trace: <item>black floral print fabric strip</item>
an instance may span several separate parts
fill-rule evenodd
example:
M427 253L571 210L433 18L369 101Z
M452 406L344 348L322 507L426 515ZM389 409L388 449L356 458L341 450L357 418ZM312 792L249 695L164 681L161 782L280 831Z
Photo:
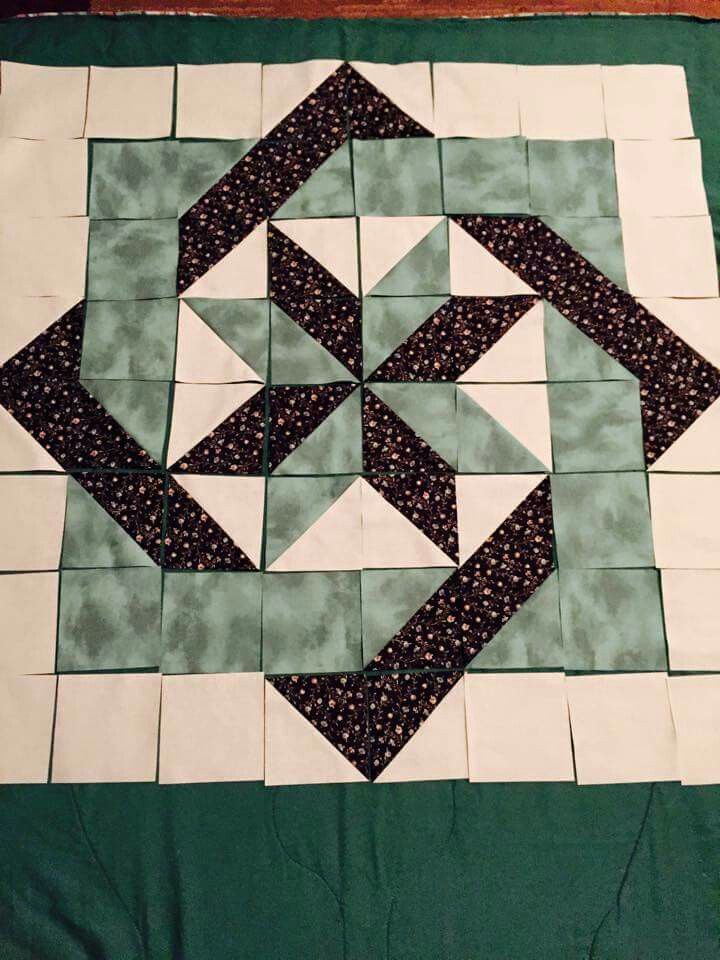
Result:
M701 356L630 295L608 279L540 219L533 217L458 216L453 219L475 239L608 353L639 379L646 462L651 465L720 395L720 371Z
M484 354L524 315L538 302L537 298L526 296L491 298L453 296L437 310L380 365L368 379L379 381L425 382L454 381L463 374Z

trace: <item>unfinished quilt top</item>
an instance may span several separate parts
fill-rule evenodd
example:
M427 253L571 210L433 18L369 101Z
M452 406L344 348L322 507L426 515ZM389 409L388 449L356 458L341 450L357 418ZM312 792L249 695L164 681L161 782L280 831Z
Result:
M680 65L583 66L313 60L296 63L236 63L146 67L47 67L3 61L0 75L0 783L263 780L267 785L422 780L714 783L720 777L720 640L720 303L713 236L684 70Z

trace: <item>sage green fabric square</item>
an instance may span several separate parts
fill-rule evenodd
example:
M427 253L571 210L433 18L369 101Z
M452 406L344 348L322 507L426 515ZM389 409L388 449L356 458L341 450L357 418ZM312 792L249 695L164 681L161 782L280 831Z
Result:
M614 470L619 471L641 469L645 468L640 401L639 382L626 381L548 383L554 470L559 473Z
M527 142L524 137L490 139L449 139L441 141L444 206L446 213L528 213L530 209Z
M112 142L96 142L92 144L92 156L89 207L89 217L96 219L145 219L178 217L178 143L171 140L150 141Z
M360 589L360 572L314 572L265 574L263 586L263 670L267 673L310 673L358 670L362 668Z
M156 300L92 301L87 303L81 363L81 377L93 379L127 379L169 381L173 379L177 326L178 301L173 298Z
M652 569L616 570L563 570L560 574L560 598L565 667L571 670L667 670L667 662L658 571Z
M88 300L124 300L172 297L176 296L178 245L178 219L159 219L155 220L90 220L87 290Z
M627 291L627 284L621 223L619 217L564 217L543 215L542 220L603 274L619 286Z
M528 144L530 206L532 213L576 217L615 217L618 212L613 144L610 139L572 141L550 140L531 140Z
M61 577L57 667L59 671L88 670L96 671L158 667L160 658L161 616L161 571L157 568L120 568L122 569L63 570Z
M560 570L567 567L580 569L597 568L646 567L654 565L654 557L646 476L644 472L616 473L554 474L551 479L552 502L557 551Z
M354 140L352 144L356 211L360 216L403 216L437 214L442 213L442 199L438 142L430 137L380 140Z
M165 572L163 582L162 641L161 669L163 673L200 673L251 672L260 670L262 574L251 572L180 572Z

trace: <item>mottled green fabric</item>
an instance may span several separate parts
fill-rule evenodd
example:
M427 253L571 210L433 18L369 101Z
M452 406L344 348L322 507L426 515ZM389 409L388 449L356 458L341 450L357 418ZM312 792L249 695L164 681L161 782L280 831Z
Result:
M560 473L594 471L644 470L645 466L640 402L639 383L630 381L551 383L548 387L554 467L555 471Z
M560 573L560 595L565 665L569 670L608 670L612 671L635 670L667 670L667 662L658 571L653 569L597 570L575 570L562 567Z
M617 217L564 217L543 215L542 220L556 232L600 271L623 289L627 289L627 284L621 223Z
M72 477L68 477L66 507L61 562L63 568L119 567L132 566L154 566L153 560L81 485Z
M181 215L189 208L245 155L257 141L253 139L231 141L194 141L186 140L178 142L178 209Z
M431 316L447 300L447 296L432 296L420 297L416 296L396 297L371 296L363 299L362 310L363 366L365 377L370 377L377 367Z
M355 214L353 183L349 142L346 142L327 159L309 178L279 209L274 215L275 218L294 218L351 216Z
M172 380L175 360L178 304L175 298L157 300L125 301L91 301L87 303L83 340L81 364L81 377L104 379Z
M459 387L457 393L458 449L459 469L461 473L529 473L546 472L547 468L535 455L496 419Z
M89 216L94 219L139 219L170 218L178 216L178 141L96 142L92 144L92 157L89 206Z
M646 474L638 472L622 473L555 474L551 478L553 513L557 547L560 568L612 568L653 566L654 562Z
M544 303L544 332L548 381L637 380L637 378L548 303Z
M403 420L406 424L437 452L453 469L457 469L458 459L458 437L456 407L456 388L454 383L374 383L371 390Z
M263 670L267 673L309 673L357 670L362 667L361 637L360 572L268 573L263 582Z
M564 665L563 644L561 629L558 580L557 572L553 572L468 665L470 670L559 668Z
M91 220L89 236L87 294L89 300L124 300L175 297L178 250L178 221L174 219L158 220Z
M327 383L335 381L346 381L355 379L344 365L336 358L317 340L308 333L279 307L272 303L271 308L271 382L284 384Z
M249 672L259 670L261 657L261 618L262 574L250 572L182 572L164 572L163 579L162 637L161 671L165 673L198 673Z
M324 513L344 492L356 478L352 475L333 477L271 477L268 481L265 527L266 545L266 562L268 566Z
M416 296L446 294L450 293L448 234L447 222L443 220L436 225L410 252L391 268L389 272L369 291L374 296Z
M356 389L273 471L275 476L305 474L325 474L362 473L362 422L361 391Z
M451 570L439 568L411 568L407 569L367 569L362 571L362 612L363 662L367 667L378 653L423 605L451 574Z
M615 217L618 213L613 142L605 139L572 141L550 140L529 140L528 147L530 198L531 213L573 217Z
M168 425L169 383L155 381L119 380L82 380L83 384L89 391L133 438L157 461L162 460Z
M267 374L270 324L269 317L269 301L265 299L233 299L186 298L186 304L206 322L223 341L254 370L259 377L264 379Z
M530 209L527 142L524 137L489 139L451 139L441 140L443 176L444 208L447 213L471 213L517 214L528 213Z
M438 142L431 138L401 138L381 140L353 140L352 147L356 211L360 216L406 216L438 214L443 210Z
M101 570L66 570L61 573L57 666L59 671L107 670L157 667L160 659L161 571L157 568L124 568Z

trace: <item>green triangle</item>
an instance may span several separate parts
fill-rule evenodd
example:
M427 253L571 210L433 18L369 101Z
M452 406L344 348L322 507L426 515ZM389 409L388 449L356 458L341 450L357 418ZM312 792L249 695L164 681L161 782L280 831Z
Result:
M357 389L342 402L279 466L273 473L276 475L321 474L362 473L361 392Z
M346 367L280 308L271 304L271 371L273 383L298 384L355 380Z
M334 476L330 477L271 477L268 482L267 491L266 526L266 565L270 565L335 502L354 481L356 476Z
M462 390L458 388L457 399L458 406L459 462L459 471L473 473L547 473L547 468L518 439Z
M441 293L449 293L449 261L446 220L442 220L387 273L371 291L373 296L410 295L429 295Z
M65 568L139 566L155 566L148 555L74 478L68 477L64 535L63 540L61 566Z
M446 580L452 574L452 570L439 568L427 569L406 569L362 570L362 610L363 662L367 666L388 641L395 635Z
M544 303L544 331L548 380L554 381L637 380L635 376L549 304Z
M447 296L440 295L423 297L366 297L363 301L362 327L363 333L363 357L364 375L367 377L438 309L447 301Z
M202 141L180 140L178 165L179 185L178 208L181 214L187 210L196 202L245 155L257 142L254 138L234 141Z
M109 380L81 380L82 384L107 410L130 435L156 460L162 459L167 427L167 413L169 394L169 383L158 381Z
M275 218L291 218L353 216L355 212L353 186L350 159L349 142L346 142L330 156L280 208L274 215Z
M557 573L553 572L471 662L469 668L526 668L563 667L564 659L560 621L558 580Z
M269 334L269 318L268 301L264 299L248 300L231 300L200 298L188 298L186 302L214 331L239 356L262 378L266 378Z
M456 414L456 388L454 383L373 383L370 389L442 457L457 470L458 454L457 421Z

